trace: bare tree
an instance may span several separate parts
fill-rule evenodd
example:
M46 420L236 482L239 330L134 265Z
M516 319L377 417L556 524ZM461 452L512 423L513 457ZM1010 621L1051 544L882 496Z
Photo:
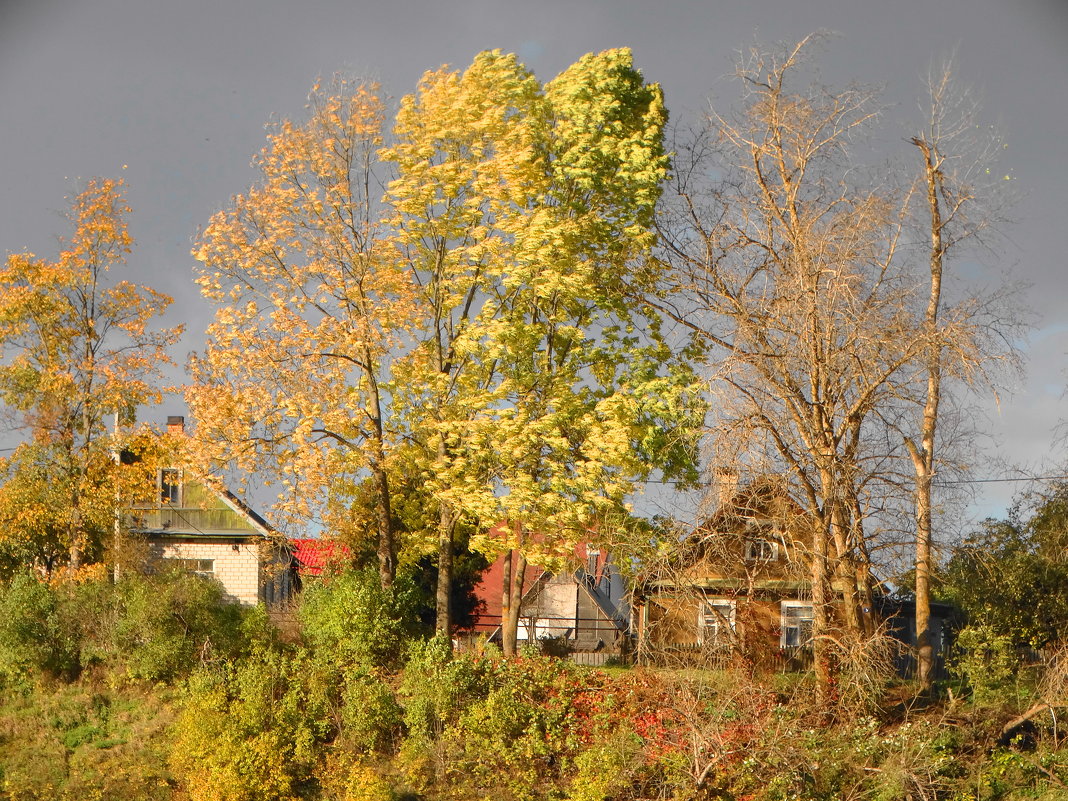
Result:
M933 545L932 484L939 462L938 432L945 372L973 383L989 377L990 366L1013 354L988 334L1007 331L1005 320L990 317L995 298L975 299L947 303L943 285L948 257L970 241L978 241L1002 219L999 212L1006 197L1003 187L1008 178L991 169L1003 144L992 128L978 125L979 106L969 91L955 83L951 64L929 76L927 90L927 121L923 132L909 140L921 154L922 169L919 179L924 206L921 218L929 235L929 295L922 322L926 347L923 357L927 385L915 400L922 409L918 427L903 436L914 469L917 678L922 690L929 689L933 680L934 650L930 635L930 583Z
M754 50L737 70L744 94L740 112L729 116L713 110L706 133L677 164L675 199L662 231L676 291L667 311L708 345L714 362L712 443L720 460L726 449L748 470L783 473L814 525L808 549L813 613L815 664L821 686L829 688L832 671L829 635L836 622L830 608L835 597L847 631L871 630L869 556L862 520L869 493L887 490L873 475L891 446L875 410L896 400L898 383L923 349L911 311L917 291L898 254L906 199L887 182L858 166L849 148L878 118L875 92L856 85L832 90L814 82L797 88L811 37L774 55Z

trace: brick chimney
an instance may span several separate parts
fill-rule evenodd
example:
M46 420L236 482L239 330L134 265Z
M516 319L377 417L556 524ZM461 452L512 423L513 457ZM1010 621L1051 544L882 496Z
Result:
M713 489L719 509L723 510L730 504L738 490L739 480L739 472L731 467L721 466L714 469L713 474Z
M184 435L185 427L185 420L184 416L177 415L167 416L166 429L168 434L178 436Z

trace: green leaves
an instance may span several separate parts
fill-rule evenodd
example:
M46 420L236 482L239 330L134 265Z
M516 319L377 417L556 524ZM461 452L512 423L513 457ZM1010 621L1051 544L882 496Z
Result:
M439 502L485 525L508 519L539 535L522 545L538 561L564 559L602 515L619 508L637 480L660 465L682 466L682 459L667 458L660 430L693 420L679 403L685 395L671 386L686 372L664 367L673 361L641 297L651 283L644 256L653 238L650 225L668 163L661 143L666 116L659 87L645 84L627 49L588 55L542 88L514 58L496 51L480 54L465 73L428 72L415 95L404 99L394 132L397 142L381 152L399 171L388 192L402 251L424 290L423 362L413 358L402 365L404 382L435 388L403 397L397 412L427 443L440 442L426 470ZM506 544L484 541L479 546L492 553Z

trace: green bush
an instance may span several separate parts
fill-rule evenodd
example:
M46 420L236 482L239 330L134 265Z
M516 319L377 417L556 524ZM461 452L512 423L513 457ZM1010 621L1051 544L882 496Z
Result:
M293 798L312 781L322 745L336 735L329 699L322 691L322 685L308 679L312 669L306 653L286 654L274 649L260 649L239 663L199 671L190 679L181 710L172 730L173 739L169 763L192 801L270 801Z
M427 641L412 643L401 683L400 692L404 702L404 721L410 738L427 742L439 739L445 729L457 722L461 714L470 704L484 699L489 691L493 655L453 654L449 639L439 636Z
M122 675L132 680L167 681L186 675L198 664L217 658L226 659L237 655L243 650L242 619L246 612L241 607L224 602L222 587L216 583L180 573L169 573L155 576L129 576L116 586L119 611L113 633L113 655Z
M402 719L403 711L389 687L379 677L366 673L357 673L349 675L341 686L341 712L340 716L342 735L345 744L354 751L361 753L388 753L400 735L403 727Z
M113 683L128 681L171 681L187 675L200 663L234 658L249 652L254 643L270 642L274 631L263 609L239 607L225 602L220 585L178 572L147 576L129 574L115 585L105 578L49 585L25 573L0 586L0 678L9 681L45 674L70 679L86 668L97 668Z
M1012 638L996 632L988 625L970 625L959 631L956 642L956 654L953 664L954 671L964 679L972 691L974 702L985 704L1006 697L1008 689L1013 688L1019 667L1019 660Z
M391 590L382 590L376 569L327 576L305 588L298 614L305 640L320 659L325 659L342 669L391 669L398 666L414 625L411 603L412 596L411 587L398 579Z
M496 787L513 799L531 799L556 793L564 783L579 744L573 736L576 721L572 713L572 701L581 690L585 671L568 662L539 656L493 662L489 680L489 690L484 699L469 703L442 739L451 761L447 774L452 781L477 787Z
M77 674L80 666L77 632L70 619L62 614L56 591L52 587L29 574L18 574L7 584L0 587L0 678L8 683L23 681L40 673L69 678Z

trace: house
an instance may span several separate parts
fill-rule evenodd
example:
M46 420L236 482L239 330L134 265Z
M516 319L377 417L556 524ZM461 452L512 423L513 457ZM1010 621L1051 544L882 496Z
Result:
M219 581L228 600L245 605L276 604L288 599L294 589L291 549L284 537L246 504L228 490L216 488L199 479L188 468L162 468L157 473L158 501L130 507L128 522L130 532L145 538L150 564L172 567ZM172 416L167 419L168 435L179 436L184 433L184 417Z
M629 607L625 600L625 588L622 576L606 552L587 544L576 547L573 563L568 569L555 574L533 565L527 566L519 615L518 637L519 643L555 639L561 650L576 654L601 654L599 658L577 659L581 661L602 663L607 656L621 654L628 649ZM504 557L502 554L483 574L475 589L480 611L476 616L473 632L493 641L500 640L502 616L502 581Z
M791 498L781 482L773 478L761 478L739 489L735 483L723 483L721 478L719 509L682 543L675 555L663 564L650 567L641 578L635 594L635 625L638 659L644 662L692 664L721 667L735 660L781 669L800 669L810 665L814 610L812 605L809 551L813 524L807 513ZM910 675L914 666L915 604L888 595L884 587L871 587L872 608L862 610L874 626L881 621L886 634L900 643L894 665L901 675ZM944 675L945 631L953 614L947 604L932 604L931 627L938 676ZM834 601L827 606L832 627L844 626L842 603Z
M635 628L639 661L667 663L674 661L720 665L740 657L761 664L802 666L806 661L813 623L808 560L804 557L811 532L809 518L774 479L759 479L738 490L734 484L721 489L719 508L662 564L648 567L635 592Z

